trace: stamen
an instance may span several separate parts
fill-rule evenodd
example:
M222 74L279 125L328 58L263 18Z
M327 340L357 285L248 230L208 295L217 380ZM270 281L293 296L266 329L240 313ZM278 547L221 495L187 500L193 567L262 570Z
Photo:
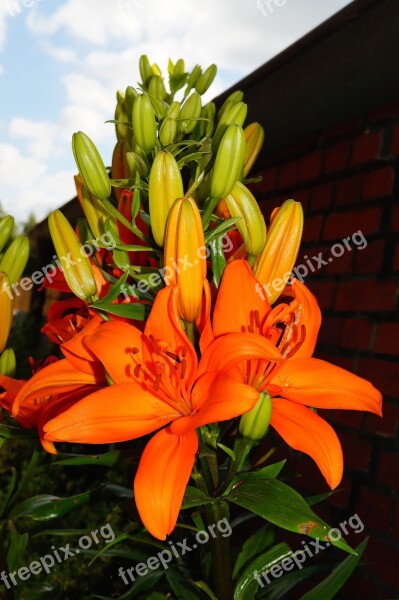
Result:
M140 377L141 365L142 364L137 364L135 367L133 373L134 371L134 375L137 379L138 378Z
M169 351L165 351L165 353L166 355L174 360L179 363L181 362L181 360L178 355L174 353Z
M254 318L256 327L259 328L260 326L260 317L259 312L260 311L256 310L254 312Z
M181 368L180 375L181 379L184 379L187 367L187 362L184 358L181 362Z
M161 354L160 347L157 341L151 333L149 336L149 339L153 347L154 350L157 354Z

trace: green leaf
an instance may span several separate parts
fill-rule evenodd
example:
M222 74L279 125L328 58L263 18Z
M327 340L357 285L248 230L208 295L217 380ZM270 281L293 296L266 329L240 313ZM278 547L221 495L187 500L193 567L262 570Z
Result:
M41 521L45 521L53 519L63 515L78 507L86 504L90 501L91 495L91 491L67 498L61 498L56 496L41 494L28 499L15 506L11 512L10 518L28 517L34 520Z
M213 280L214 283L217 289L218 288L226 265L226 260L224 254L222 242L222 236L221 236L215 240L214 239L210 245L209 243L210 255L212 264Z
M89 563L88 567L89 566L91 566L94 561L99 557L106 552L115 545L125 540L130 538L131 531L128 531L121 534L115 538L115 539L108 543L96 553Z
M187 486L183 500L182 507L180 508L185 509L213 503L216 499L206 496L206 494L197 488L191 486Z
M267 598L267 600L279 600L286 599L288 594L295 586L309 578L328 571L330 567L329 565L316 565L318 566L308 567L290 572L284 572L283 577L274 579L258 593L259 598Z
M208 585L203 581L193 581L193 586L206 593L208 597L212 600L217 600L217 598L214 593Z
M11 466L11 477L9 482L2 502L0 506L0 517L1 519L6 510L11 498L16 486L17 482L17 473L15 468Z
M274 479L278 476L285 464L286 460L285 459L278 462L267 466L261 469L254 471L241 472L235 475L233 479L226 490L224 494L229 493L232 488L239 482L248 480L259 479Z
M177 568L169 568L166 572L166 576L169 584L172 590L175 595L177 600L201 600L201 596L196 593L191 587L192 586L188 587L190 583L187 580Z
M233 579L235 579L243 567L253 558L259 553L263 551L274 542L274 531L267 525L260 530L246 540L236 560L233 571Z
M7 556L7 564L9 572L14 571L19 562L24 551L27 545L29 537L28 533L20 534L16 529L11 520L8 524L9 534L9 539L10 541Z
M290 531L325 541L331 528L312 511L302 496L289 486L276 479L266 480L259 479L254 481L246 481L224 498L236 504L253 512L277 526ZM354 555L355 552L342 538L337 541L329 541L335 546Z
M138 303L110 304L101 301L96 303L95 305L89 305L93 308L100 310L119 316L131 319L140 320L144 320L146 314L145 305Z
M286 543L281 543L271 549L267 552L258 557L247 567L238 580L234 590L234 600L252 600L259 586L259 584L254 575L255 572L258 572L260 577L262 572L267 570L279 563L285 558L291 556L292 551Z
M11 440L20 440L36 438L38 434L32 430L26 430L21 427L17 427L0 424L0 438Z
M230 218L222 221L215 229L209 230L205 233L205 243L208 244L214 239L220 236L225 234L229 231L233 229L235 224L242 218L239 217L237 218Z
M113 450L99 455L73 455L68 458L64 458L60 460L53 463L54 464L66 466L89 465L105 466L110 467L114 466L118 461L121 452L117 450Z
M302 596L300 600L318 600L321 598L324 600L331 600L342 587L353 572L366 548L369 538L367 538L356 548L357 556L349 556L336 567L329 576L315 587L309 592Z
M236 457L234 451L230 448L221 443L217 443L216 446L220 448L234 461Z
M343 491L342 489L335 489L333 490L325 493L312 496L305 498L306 501L309 506L319 503L323 501L334 494L338 492Z

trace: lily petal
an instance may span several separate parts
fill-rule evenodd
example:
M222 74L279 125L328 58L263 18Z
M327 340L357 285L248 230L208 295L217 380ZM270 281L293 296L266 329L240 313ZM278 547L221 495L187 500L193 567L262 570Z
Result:
M307 357L311 357L315 348L319 331L321 324L321 312L317 301L315 297L305 285L295 278L292 284L292 289L295 298L301 307L301 311L299 323L297 324L298 328L303 324L305 327L306 335L304 341L295 354L295 358Z
M96 363L96 358L93 354L87 347L85 343L86 339L90 336L100 327L103 322L101 318L97 315L91 319L84 329L69 340L61 345L61 350L65 356L76 369L87 373L98 374L102 371L102 366Z
M272 403L272 414L270 423L285 441L289 445L296 450L306 453L315 461L331 489L335 489L342 479L343 467L343 460L342 449L337 435L329 424L309 409L286 400L273 398Z
M198 440L195 431L191 431L181 436L173 435L167 427L156 434L148 443L142 455L134 483L134 492L136 504L143 523L149 532L155 537L162 540L174 529L181 506L187 484L190 477L198 447Z
M181 415L137 382L131 382L109 386L87 396L67 410L48 422L43 428L46 433L45 439L52 441L64 441L80 443L93 443L97 444L127 441L149 433L167 424Z
M77 371L73 365L71 365L67 359L63 359L49 365L37 372L32 378L28 380L20 390L13 405L13 416L17 415L21 404L26 401L49 395L72 391L87 385L97 385L105 382L105 376L102 377L81 371Z
M141 351L143 334L134 326L120 321L109 321L101 326L93 335L86 339L86 345L90 350L103 364L106 371L114 382L118 384L132 381L134 376L133 371L137 363L141 363L142 359ZM135 353L136 362L133 361L133 348Z
M257 319L260 324L271 309L268 301L261 285L254 276L246 260L234 260L226 266L218 293L213 316L213 325L214 335L217 336L233 332L254 331L255 321L255 312L259 313ZM262 296L256 291L260 289L262 292Z
M205 373L195 384L191 397L193 407L196 409L192 415L178 419L170 425L171 432L180 435L185 432L202 426L209 423L214 423L234 418L252 409L255 405L259 398L259 392L254 388L230 378L226 373L214 373Z
M276 368L269 383L280 387L282 396L297 403L317 408L359 410L372 412L381 416L382 397L379 391L369 382L341 368L319 359L311 358L291 358Z

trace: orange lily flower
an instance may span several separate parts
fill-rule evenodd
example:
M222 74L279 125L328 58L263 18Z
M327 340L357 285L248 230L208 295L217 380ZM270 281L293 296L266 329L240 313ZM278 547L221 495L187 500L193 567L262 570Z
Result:
M268 358L245 361L235 369L235 378L254 387L258 392L267 391L271 398L272 410L270 423L287 443L295 449L306 453L314 459L330 487L334 489L342 479L343 465L342 449L337 436L331 426L309 408L364 410L381 415L381 393L367 381L343 369L319 359L312 358L321 321L321 315L316 299L303 284L294 279L292 286L293 300L288 304L280 304L271 309L267 299L263 299L258 295L259 283L252 273L246 261L238 260L227 265L220 286L213 314L213 332L217 339L212 344L212 352L207 348L202 357L201 366L204 370L226 370L228 358L222 350L228 343L228 339L241 336L243 345L247 335L257 335L271 342L281 353L284 359L280 364ZM210 339L208 330L206 339L208 344Z
M133 326L115 321L106 322L90 336L85 337L85 347L102 363L113 385L89 395L45 425L46 439L53 441L66 441L82 443L107 443L127 441L159 430L148 443L141 458L134 484L136 504L144 525L153 536L163 540L175 527L187 483L191 474L198 446L196 429L209 423L230 419L242 414L254 406L260 395L255 389L231 378L225 373L200 369L195 351L184 331L179 316L178 286L173 285L159 291L143 333ZM229 357L226 362L228 368L241 361L243 351L256 358L269 354L269 359L280 360L280 354L272 344L259 336L249 336L245 348L241 349L241 339L223 350ZM212 344L207 350L212 356Z

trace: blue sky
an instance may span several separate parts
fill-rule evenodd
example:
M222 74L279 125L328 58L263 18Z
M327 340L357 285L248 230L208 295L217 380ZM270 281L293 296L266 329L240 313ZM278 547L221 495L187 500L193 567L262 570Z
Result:
M22 222L32 210L40 220L74 195L73 175L75 170L70 144L73 131L83 130L97 143L105 163L109 164L114 142L113 126L103 122L113 116L115 92L138 81L138 57L144 53L166 71L167 58L185 58L188 68L199 62L204 68L214 61L219 67L218 75L206 99L218 94L265 62L347 4L348 0L330 0L321 2L313 0L181 0L4 0L0 0L0 201L4 209Z

